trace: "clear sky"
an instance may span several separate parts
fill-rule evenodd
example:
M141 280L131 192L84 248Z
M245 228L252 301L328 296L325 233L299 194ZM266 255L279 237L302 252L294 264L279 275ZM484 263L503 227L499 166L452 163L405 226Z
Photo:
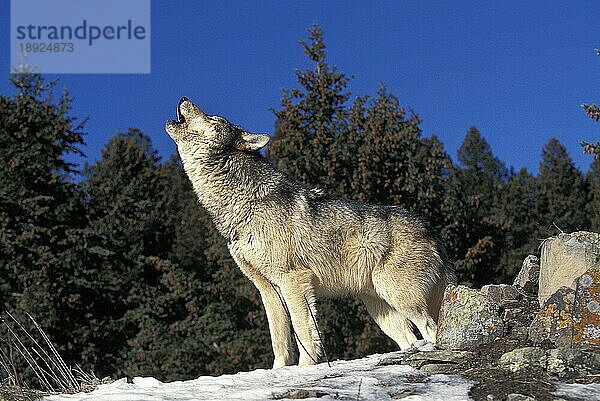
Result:
M354 78L349 85L353 94L374 94L379 82L384 82L405 107L414 109L423 119L424 135L438 134L452 158L470 125L478 127L498 157L517 169L522 166L537 173L541 149L551 136L557 136L582 170L587 170L592 158L583 154L578 143L581 139L596 140L600 137L600 125L587 118L580 106L582 102L600 102L600 59L593 51L600 46L599 0L578 1L229 1L152 0L152 73L147 75L126 74L62 75L59 79L75 98L73 116L88 118L85 152L90 160L99 158L101 148L112 135L133 125L147 133L164 158L173 153L174 145L163 129L165 120L173 117L180 96L188 96L209 113L222 115L251 131L273 133L274 114L269 109L279 107L280 89L296 86L294 71L309 66L298 41L305 38L307 28L315 22L323 27L330 62ZM0 0L0 64L5 78L0 81L0 93L7 93L9 64L9 0Z

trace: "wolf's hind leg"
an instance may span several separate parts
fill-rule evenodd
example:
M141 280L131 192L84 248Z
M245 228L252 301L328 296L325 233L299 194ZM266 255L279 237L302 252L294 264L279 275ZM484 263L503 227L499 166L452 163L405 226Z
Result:
M415 309L409 310L407 314L410 321L416 325L424 339L434 344L436 343L436 339L437 325L433 319L424 308L419 309Z
M411 297L410 294L406 294L398 292L392 294L384 292L383 294L388 296L383 298L392 306L392 308L415 325L418 329L424 339L435 344L436 340L436 336L437 324L427 311L426 303L424 301L420 302L417 296Z
M422 290L428 286L420 281L417 275L414 277L410 275L411 269L407 266L402 268L403 274L398 274L398 268L390 263L376 275L372 278L376 293L391 306L395 310L415 325L425 340L436 343L436 336L437 324L428 311L427 301L428 291Z
M417 339L412 329L412 325L405 315L391 307L387 302L376 296L363 296L362 300L365 304L369 313L385 334L394 340L402 350L409 348Z
M313 273L310 271L289 271L283 276L278 284L290 314L293 328L296 333L300 357L299 358L299 366L317 364L323 352L322 347L321 340L316 320L317 315L313 283Z

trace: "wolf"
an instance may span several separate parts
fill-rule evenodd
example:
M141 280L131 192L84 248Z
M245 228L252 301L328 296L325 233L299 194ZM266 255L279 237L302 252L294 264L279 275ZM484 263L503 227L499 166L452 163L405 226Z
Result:
M417 340L415 327L424 339L435 343L438 313L446 286L455 282L455 273L443 245L432 232L423 218L400 207L372 205L338 198L319 190L305 187L274 167L259 151L269 143L270 135L250 133L220 116L207 114L184 96L177 106L177 120L167 120L165 130L175 142L185 170L202 205L211 216L218 230L226 240L232 257L241 270L258 289L266 312L274 355L274 368L295 363L294 335L299 352L299 365L311 365L319 362L323 354L322 340L317 324L316 297L359 297L378 326L404 350Z

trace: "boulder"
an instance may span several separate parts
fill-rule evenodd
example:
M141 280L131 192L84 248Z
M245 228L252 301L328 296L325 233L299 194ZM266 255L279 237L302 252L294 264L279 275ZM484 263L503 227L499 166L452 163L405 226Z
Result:
M467 351L435 350L437 351L419 352L415 353L407 357L404 362L415 368L420 369L426 365L433 365L437 364L442 365L455 365L461 363L466 360L474 357L474 353Z
M488 297L501 307L504 307L510 305L515 305L522 297L519 291L515 286L504 284L490 284L488 285L484 285L480 290L482 294Z
M435 363L431 364L426 364L420 367L419 370L423 372L431 373L435 373L450 374L455 372L456 370L456 365L452 364Z
M572 379L577 377L596 374L600 368L600 355L595 347L584 347L578 348L564 347L546 350L540 347L526 347L513 350L502 355L499 360L500 367L514 373L532 373L539 374L546 373L561 379Z
M520 308L514 308L506 309L501 313L505 328L505 336L523 343L528 339L529 328L534 318L535 314L539 309L537 305L537 298L533 300L526 299L522 301L524 305Z
M506 401L536 401L535 398L523 394L517 393L512 393L507 395Z
M329 395L329 394L323 391L316 390L312 389L292 389L279 394L274 395L273 399L305 399L312 398L310 399L320 398Z
M544 306L545 301L561 287L571 287L575 279L580 276L592 267L600 267L600 234L589 232L582 231L569 234L561 234L555 237L550 238L544 241L541 247L540 270L538 296L540 306Z
M540 268L539 259L536 255L528 255L524 260L521 269L515 278L513 284L516 287L529 294L537 295L539 283Z
M523 348L518 348L502 355L499 360L499 365L503 368L515 373L528 372L542 372L546 369L547 363L546 350L539 347L525 347Z
M567 378L574 378L580 376L597 374L600 370L600 353L597 348L591 347L565 347L547 350L547 372L562 379Z
M491 298L477 290L462 286L455 286L451 285L446 288L440 314L437 332L437 345L443 348L454 349L467 349L492 342L503 335L504 325L499 313L499 306Z
M547 299L542 309L538 312L529 328L529 337L535 343L541 343L548 340L557 346L570 346L577 344L600 345L600 268L591 268L578 278L574 283L573 288L567 287L562 287Z

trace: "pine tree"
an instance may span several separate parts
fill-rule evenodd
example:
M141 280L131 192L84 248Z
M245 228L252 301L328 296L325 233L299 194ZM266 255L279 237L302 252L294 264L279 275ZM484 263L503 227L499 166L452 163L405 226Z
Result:
M50 267L57 255L57 248L53 243L60 238L65 240L65 228L79 206L74 198L76 192L68 174L75 172L75 166L64 159L67 153L82 154L77 147L84 142L73 117L68 116L72 100L66 92L57 100L52 99L55 82L45 82L39 74L21 73L12 76L11 81L17 92L13 97L0 96L0 195L0 255L1 277L0 298L4 307L13 308L16 300L11 294L20 294L31 283L26 273Z
M276 117L275 132L267 151L267 156L274 160L276 167L291 174L307 185L313 185L329 188L332 180L337 180L328 164L332 154L338 154L335 145L340 126L346 117L344 105L350 94L346 90L348 79L343 72L338 71L327 64L323 33L320 27L315 25L309 29L309 42L301 42L305 53L314 64L314 68L304 71L296 71L297 80L302 88L283 91L281 102L281 109L275 112Z
M593 154L596 159L600 159L600 141L596 141L595 143L591 143L586 141L582 141L581 144L584 148L584 153ZM582 104L582 107L590 118L597 122L600 121L600 107L595 104ZM598 56L600 54L600 49L594 49Z
M539 198L536 178L529 173L526 169L522 168L519 172L511 176L508 182L499 193L498 201L494 204L492 212L493 227L495 227L498 236L502 235L502 246L496 263L498 267L497 274L497 280L501 282L510 282L518 272L525 257L530 254L536 254L539 244L539 238L537 234L540 228L536 211Z
M435 226L440 228L442 220L438 201L443 197L444 176L450 161L437 137L421 138L420 118L414 113L406 119L405 111L399 104L398 99L382 85L370 105L365 109L361 127L350 126L355 130L353 136L360 137L357 153L353 178L350 183L355 189L353 194L358 200L381 204L394 204L422 214Z
M595 232L600 232L600 158L596 158L592 164L587 176L587 180L589 187L589 201L586 210L590 223L591 230Z
M476 286L493 281L496 276L496 260L502 246L502 241L492 223L491 210L497 202L497 196L508 174L505 165L492 154L491 147L475 127L470 127L462 144L458 150L459 165L451 170L449 177L444 205L445 213L448 220L443 232L443 237L456 259L456 266L461 280L469 282Z
M81 154L79 146L83 144L82 127L70 114L72 100L67 92L54 99L56 81L47 82L38 74L23 72L11 76L11 81L16 90L14 96L0 96L0 206L0 298L4 309L14 312L26 324L30 323L24 313L32 314L57 345L58 349L69 363L75 361L77 355L69 330L76 322L70 313L78 297L71 290L74 273L80 263L75 251L84 245L82 236L85 226L83 198L79 194L72 178L77 173L76 166L65 159L67 154Z
M127 132L113 137L102 152L102 159L93 165L86 168L86 178L82 183L83 191L88 201L89 229L92 233L92 247L104 256L102 262L94 265L86 272L97 300L92 304L96 307L87 313L91 314L90 324L97 326L89 330L89 342L95 344L94 350L82 356L83 362L93 366L98 373L122 375L127 373L129 346L128 342L138 334L151 304L156 312L165 309L165 314L173 313L166 304L158 305L158 284L163 274L168 273L171 266L168 258L174 233L173 220L170 216L173 204L169 196L173 189L161 174L158 156L151 146L149 138L136 129L131 129Z
M540 219L541 229L540 236L545 237L556 233L557 229L570 232L589 228L589 220L586 213L587 191L582 175L573 162L566 149L556 138L552 138L544 147L542 151L542 159L538 178L539 198L537 214Z

